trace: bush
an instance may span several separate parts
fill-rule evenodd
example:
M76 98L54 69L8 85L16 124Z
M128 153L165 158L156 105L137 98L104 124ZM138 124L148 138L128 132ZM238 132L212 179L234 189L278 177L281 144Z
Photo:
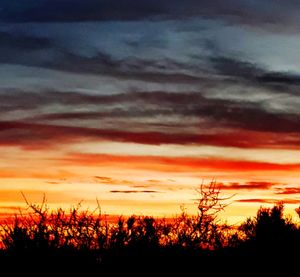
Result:
M289 253L289 260L294 250L298 250L300 245L300 230L297 225L283 215L284 208L282 204L278 204L271 208L260 208L254 218L247 219L245 223L236 228L217 223L217 215L226 205L221 202L226 199L219 198L219 191L216 187L216 183L212 182L208 187L201 186L199 191L198 208L198 215L188 215L183 208L180 216L170 219L157 219L147 216L132 216L127 218L121 217L114 223L108 223L102 213L98 203L98 209L92 212L80 210L80 204L67 212L60 209L50 212L44 200L40 206L26 201L29 211L26 215L17 215L12 222L8 222L1 225L0 239L2 247L0 262L7 259L12 263L21 262L25 264L34 261L41 264L51 261L55 264L73 268L75 272L79 268L111 268L119 264L119 268L125 267L133 263L148 266L150 262L159 265L166 265L175 267L186 266L199 261L205 266L216 261L228 262L233 259L242 263L248 260L262 260L266 257L280 257L284 253Z

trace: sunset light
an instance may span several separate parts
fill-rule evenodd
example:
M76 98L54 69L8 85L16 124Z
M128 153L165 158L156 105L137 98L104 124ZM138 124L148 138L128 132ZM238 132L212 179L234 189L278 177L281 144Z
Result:
M66 1L52 3L43 0L39 6L27 0L15 6L9 0L0 3L0 80L0 213L3 218L27 207L22 192L31 202L40 203L45 193L48 206L53 209L60 207L69 208L81 202L84 207L94 210L99 200L103 212L109 215L150 215L160 217L170 217L180 213L182 204L190 214L196 213L195 199L200 185L216 181L224 197L231 196L229 205L219 216L236 225L255 213L261 205L271 206L281 201L285 204L286 212L292 212L300 203L300 174L299 65L298 52L300 41L297 31L299 23L292 7L274 1L266 8L265 1L230 1L229 5L219 1L215 6L204 0L199 5L194 1L165 1L163 8L158 1L141 1L137 6L128 0L122 2L117 10L107 1L88 0L85 8L76 0L70 10Z
M96 276L278 276L293 276L299 263L300 229L300 0L13 0L0 0L0 269L11 276Z

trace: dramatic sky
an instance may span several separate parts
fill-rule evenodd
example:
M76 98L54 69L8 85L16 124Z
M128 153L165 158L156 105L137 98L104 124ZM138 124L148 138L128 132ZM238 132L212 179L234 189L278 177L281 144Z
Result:
M103 212L110 214L149 214L157 216L169 216L179 213L182 204L190 211L195 211L196 188L202 183L208 184L213 179L219 183L223 197L234 194L225 213L229 220L237 222L246 216L253 215L261 205L271 205L281 199L290 210L300 205L300 21L298 0L184 0L12 0L0 0L0 213L14 213L17 207L24 205L21 190L31 202L41 201L44 192L51 207L76 205L81 199L86 207L94 207L98 198Z

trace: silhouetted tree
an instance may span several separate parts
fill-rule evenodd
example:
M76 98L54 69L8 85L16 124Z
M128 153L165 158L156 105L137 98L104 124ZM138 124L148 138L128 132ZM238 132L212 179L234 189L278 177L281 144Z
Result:
M177 228L177 243L182 246L192 248L213 249L223 247L225 240L222 231L227 226L223 225L219 225L216 220L218 213L224 209L228 204L223 201L225 201L232 197L222 198L220 196L220 189L215 181L211 181L209 185L205 186L203 183L197 191L199 195L197 202L198 213L197 216L190 216L183 210L181 215L176 222Z

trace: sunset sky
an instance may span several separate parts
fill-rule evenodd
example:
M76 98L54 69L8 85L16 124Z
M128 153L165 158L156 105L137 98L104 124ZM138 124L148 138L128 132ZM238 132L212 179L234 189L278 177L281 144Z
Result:
M82 200L83 206L92 209L96 206L96 198L100 202L102 211L108 214L170 216L180 213L180 206L184 205L189 212L196 212L197 189L201 183L207 184L212 180L216 180L224 197L234 195L222 216L235 224L254 214L260 206L272 205L279 200L283 201L288 211L300 206L300 15L300 1L251 0L159 0L0 0L0 214L15 213L18 207L25 207L22 191L30 201L37 203L46 195L49 206L68 208Z

